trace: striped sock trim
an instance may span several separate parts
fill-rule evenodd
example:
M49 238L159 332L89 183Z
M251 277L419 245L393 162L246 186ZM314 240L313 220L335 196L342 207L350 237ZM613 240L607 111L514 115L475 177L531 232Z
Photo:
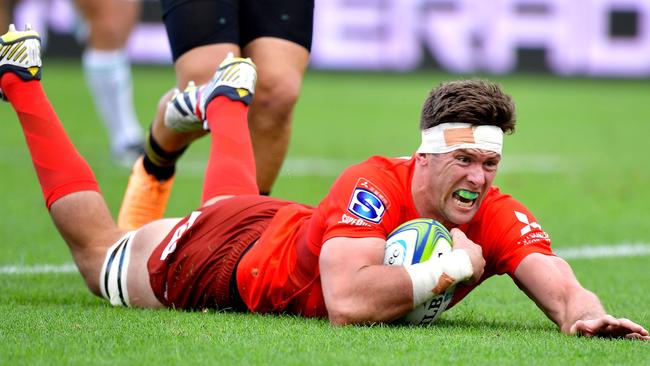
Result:
M135 235L136 231L131 231L126 234L108 249L106 257L100 275L100 288L102 296L115 306L130 306L127 285L127 277L130 258L131 244Z

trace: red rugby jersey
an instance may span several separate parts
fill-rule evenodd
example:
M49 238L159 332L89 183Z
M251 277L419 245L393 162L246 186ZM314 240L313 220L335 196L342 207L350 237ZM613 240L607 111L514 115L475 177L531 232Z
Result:
M415 160L411 158L389 158L374 156L366 161L347 168L335 182L327 195L316 208L295 204L288 205L280 209L260 239L241 260L237 270L237 281L241 298L253 312L286 312L310 316L327 316L320 281L318 258L323 243L332 237L376 237L385 239L400 223L419 217L414 206L411 193L411 184ZM493 275L507 273L512 276L517 266L526 255L535 252L552 255L549 237L540 227L531 213L520 203L510 196L499 192L498 188L492 187L472 221L460 227L470 239L482 246L486 264L485 271L479 283ZM456 303L477 285L458 286L451 305Z

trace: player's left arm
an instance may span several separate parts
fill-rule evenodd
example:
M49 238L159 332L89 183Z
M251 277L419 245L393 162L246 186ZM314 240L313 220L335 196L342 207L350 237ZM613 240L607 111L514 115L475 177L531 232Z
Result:
M515 269L514 277L517 284L544 312L548 317L558 325L563 333L573 335L627 338L650 340L649 332L641 326L630 320L623 318L615 318L606 312L597 296L581 286L568 263L561 258L537 253L533 253L526 256Z

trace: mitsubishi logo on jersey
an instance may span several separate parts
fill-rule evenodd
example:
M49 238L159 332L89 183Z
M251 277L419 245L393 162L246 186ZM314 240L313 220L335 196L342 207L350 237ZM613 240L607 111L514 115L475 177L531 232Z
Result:
M541 229L541 226L536 222L530 222L528 216L525 214L517 211L513 211L515 215L519 221L525 224L525 226L520 230L522 237L533 229Z

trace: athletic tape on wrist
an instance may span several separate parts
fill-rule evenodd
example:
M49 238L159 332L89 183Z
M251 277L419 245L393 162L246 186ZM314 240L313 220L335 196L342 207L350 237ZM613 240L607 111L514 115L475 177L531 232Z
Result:
M434 296L444 293L450 287L460 282L468 279L472 276L473 272L471 261L466 251L461 249L457 249L443 255L438 258L433 258L425 262L414 264L405 268L411 279L413 287L413 299L414 307L420 305Z
M503 132L499 127L492 125L474 125L467 123L452 122L448 123L443 123L422 131L422 142L417 151L419 153L445 153L460 149L464 149L475 148L495 152L502 155L503 139Z

